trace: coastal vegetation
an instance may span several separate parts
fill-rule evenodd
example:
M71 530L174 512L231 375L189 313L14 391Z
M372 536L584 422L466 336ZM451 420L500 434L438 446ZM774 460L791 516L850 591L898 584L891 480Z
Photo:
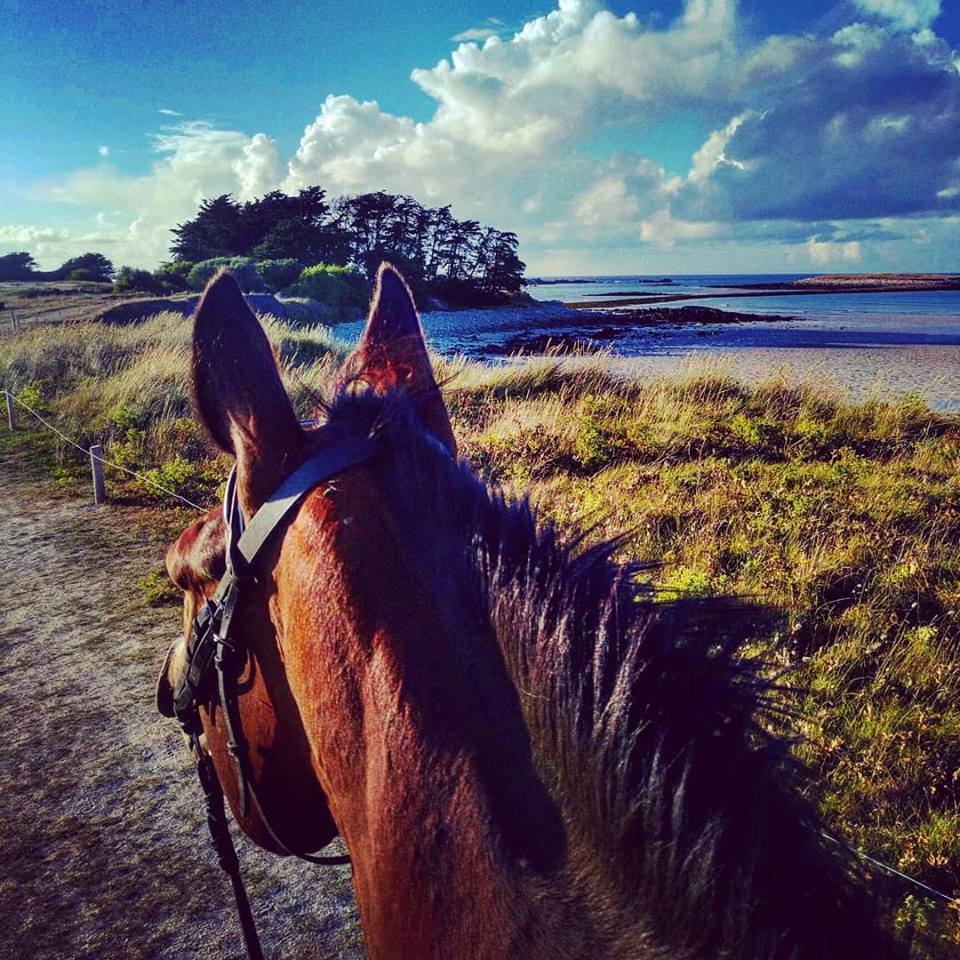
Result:
M196 216L173 227L172 260L151 271L122 265L118 272L102 254L85 254L52 271L39 271L31 254L22 251L0 257L0 281L86 280L113 283L113 293L162 295L201 290L216 271L227 265L246 293L288 291L296 295L318 296L320 287L331 299L322 301L339 309L357 293L358 302L365 305L375 271L384 259L400 267L421 303L438 299L452 306L481 306L507 302L522 292L525 265L519 258L516 234L452 216L450 205L429 209L411 197L378 192L329 200L321 187L309 187L292 196L277 190L241 203L227 194L201 201Z
M604 355L540 358L500 367L437 359L462 453L488 480L531 495L542 513L567 531L589 529L587 542L623 534L620 557L652 564L638 578L668 595L735 594L757 604L764 627L751 648L778 681L775 708L765 722L792 737L830 831L842 840L955 897L960 887L960 417L931 412L918 397L854 404L817 386L771 381L751 388L705 369L676 380L640 381L615 372ZM106 459L142 474L140 480L107 467L111 493L152 505L169 503L164 522L173 530L195 515L152 486L158 484L204 506L217 502L230 464L212 452L191 414L185 381L190 325L181 315L162 314L128 326L36 324L0 341L0 368L5 386L83 443L101 442ZM912 943L915 958L947 958L960 949L960 912L882 872L870 871L892 923ZM309 416L348 347L321 328L295 328L266 317L266 327L283 363L287 386L302 416ZM86 464L75 451L44 432L0 433L0 449L30 444L37 465L68 491L86 483ZM142 579L145 601L161 604L174 596L157 569ZM318 284L337 274L321 270L308 275Z
M110 282L114 274L114 265L101 253L86 253L67 260L57 269L50 271L39 271L32 255L28 252L20 251L0 256L0 282L19 281L45 282L62 280L100 282Z

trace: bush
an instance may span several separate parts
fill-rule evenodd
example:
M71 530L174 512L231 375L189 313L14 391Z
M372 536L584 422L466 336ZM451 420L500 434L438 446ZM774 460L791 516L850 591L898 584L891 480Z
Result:
M303 270L298 281L290 289L290 294L312 298L330 308L334 320L346 320L362 314L366 308L370 293L369 285L357 268L323 264L318 264Z
M97 253L86 253L68 260L56 271L53 271L48 279L64 279L108 282L112 280L114 269L111 261L101 254Z
M256 263L256 268L268 290L274 292L295 283L304 269L304 265L298 260L288 258L275 260L265 260Z
M195 263L187 261L177 261L170 263L164 263L154 272L153 276L161 286L164 292L177 292L189 290L188 276Z
M113 293L123 293L138 291L159 295L165 292L163 285L156 277L147 270L123 266L118 272L113 284Z
M178 603L180 599L180 593L169 578L164 568L161 567L153 570L137 581L137 586L141 590L144 602L151 607L155 607Z
M194 290L202 290L212 277L222 268L227 267L244 293L259 292L265 290L265 284L254 263L251 259L242 257L232 258L215 258L199 262L193 265L187 276L187 281L190 288Z

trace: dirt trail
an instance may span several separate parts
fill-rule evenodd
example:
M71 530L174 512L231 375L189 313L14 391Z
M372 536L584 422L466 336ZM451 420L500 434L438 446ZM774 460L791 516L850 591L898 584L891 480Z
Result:
M53 497L18 473L17 462L0 462L0 545L3 551L0 620L0 958L215 958L244 956L231 895L209 848L198 787L178 733L152 707L153 683L166 644L179 628L179 612L175 607L145 608L135 582L157 563L163 550L145 534L133 507L99 507ZM348 868L321 868L264 854L240 837L238 847L266 955L272 958L362 958L363 954Z

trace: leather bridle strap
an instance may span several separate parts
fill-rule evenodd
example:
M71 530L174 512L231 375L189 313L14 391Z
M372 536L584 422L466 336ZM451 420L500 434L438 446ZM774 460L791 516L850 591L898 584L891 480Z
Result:
M215 696L219 701L227 738L227 746L236 767L241 816L245 816L251 799L263 826L278 851L317 864L332 865L350 863L349 856L320 857L291 850L272 828L255 788L239 715L236 679L245 664L246 652L235 641L231 629L243 582L256 576L256 563L265 545L290 517L294 509L311 490L350 467L372 458L373 444L364 438L329 444L294 470L246 524L238 501L236 467L230 472L225 497L226 547L225 572L215 592L195 618L187 648L188 662L173 691L173 709L196 754L207 810L208 825L221 868L230 876L249 960L262 960L262 952L226 819L223 792L210 756L201 746L199 704L208 698L212 670L216 675Z
M369 459L373 453L372 443L365 438L352 438L327 447L309 459L287 477L248 522L244 522L236 497L236 467L231 472L226 491L224 506L228 532L227 571L237 573L235 565L239 558L241 565L253 566L261 549L291 511L310 490L348 468Z
M264 829L281 852L315 864L334 865L349 863L349 856L320 856L293 851L281 840L270 823L257 793L248 763L248 754L237 710L236 697L231 696L231 684L242 665L242 653L231 643L230 625L238 600L240 583L251 574L262 549L308 492L348 468L369 459L374 454L371 442L365 438L345 440L326 447L291 473L245 525L236 489L236 466L231 472L225 493L224 512L226 523L226 570L214 599L220 603L221 618L214 664L217 675L217 690L227 735L227 746L236 766L241 815L245 817L251 799Z
M199 742L199 735L195 733L191 737L192 747L197 759L198 774L203 790L206 807L208 827L220 867L229 877L234 894L244 942L249 960L263 960L263 954L248 897L243 882L237 855L230 832L225 809L224 796L212 760Z

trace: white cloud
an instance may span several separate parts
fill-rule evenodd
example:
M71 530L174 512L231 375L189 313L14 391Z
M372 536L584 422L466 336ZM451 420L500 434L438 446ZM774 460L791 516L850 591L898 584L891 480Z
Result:
M482 41L494 36L498 35L499 31L491 27L472 27L453 35L450 39L454 42L461 42Z
M834 33L832 40L835 44L843 49L834 57L837 63L848 68L854 68L860 65L867 54L882 47L886 40L888 35L882 28L869 24L857 22L840 29Z
M814 237L810 237L806 242L805 249L810 262L818 266L826 266L839 262L847 263L860 261L862 255L860 241L841 242L819 241Z
M854 0L855 6L865 13L874 15L887 21L893 26L906 31L927 28L940 15L940 0Z
M241 156L233 161L232 167L238 181L238 199L247 200L267 192L275 187L279 181L280 158L275 142L262 133L258 133L243 146Z
M273 141L261 133L250 137L238 131L220 130L206 122L190 121L164 128L152 137L153 148L158 157L147 174L136 176L124 175L108 163L77 171L58 182L41 185L35 192L40 198L90 207L99 212L108 209L117 212L96 235L99 243L112 246L111 255L124 264L151 266L168 257L172 226L194 215L201 199L227 193L243 196L261 193L277 185L279 158ZM71 234L60 239L69 247L77 238ZM44 255L53 256L53 248L47 245Z
M110 155L110 148L106 145L99 146L97 151L100 156L105 158Z
M0 225L0 243L5 245L16 244L31 244L61 241L69 238L70 234L67 230L61 228L39 227L24 225L14 225Z
M546 250L607 249L613 241L665 249L731 237L724 231L730 223L807 222L791 242L807 259L860 256L859 239L839 239L809 222L955 210L960 134L954 119L960 112L960 81L954 55L930 28L939 8L937 0L856 0L861 19L824 38L809 34L756 39L738 21L736 0L686 0L680 17L655 27L653 17L616 16L596 0L560 0L557 8L511 31L491 19L456 35L457 48L431 68L413 69L411 79L436 102L432 117L421 122L385 111L374 101L333 93L325 97L291 157L282 157L269 134L224 130L200 121L181 121L153 136L156 159L148 173L131 177L108 163L74 173L41 191L45 197L113 212L98 229L110 234L124 262L153 264L167 254L171 226L194 213L199 199L229 192L243 200L279 186L291 190L317 183L333 195L379 189L410 194L429 204L454 203L454 213L518 232L523 256L534 262ZM674 176L642 155L663 120L694 115L705 125L701 146L686 158L687 176ZM618 154L585 149L597 141L618 142ZM176 119L178 112L164 106L159 113Z
M731 119L724 129L712 132L704 144L694 153L688 179L696 181L708 178L721 166L729 165L741 170L745 169L745 164L738 160L728 158L724 152L731 139L744 121L757 116L756 111L746 111Z

